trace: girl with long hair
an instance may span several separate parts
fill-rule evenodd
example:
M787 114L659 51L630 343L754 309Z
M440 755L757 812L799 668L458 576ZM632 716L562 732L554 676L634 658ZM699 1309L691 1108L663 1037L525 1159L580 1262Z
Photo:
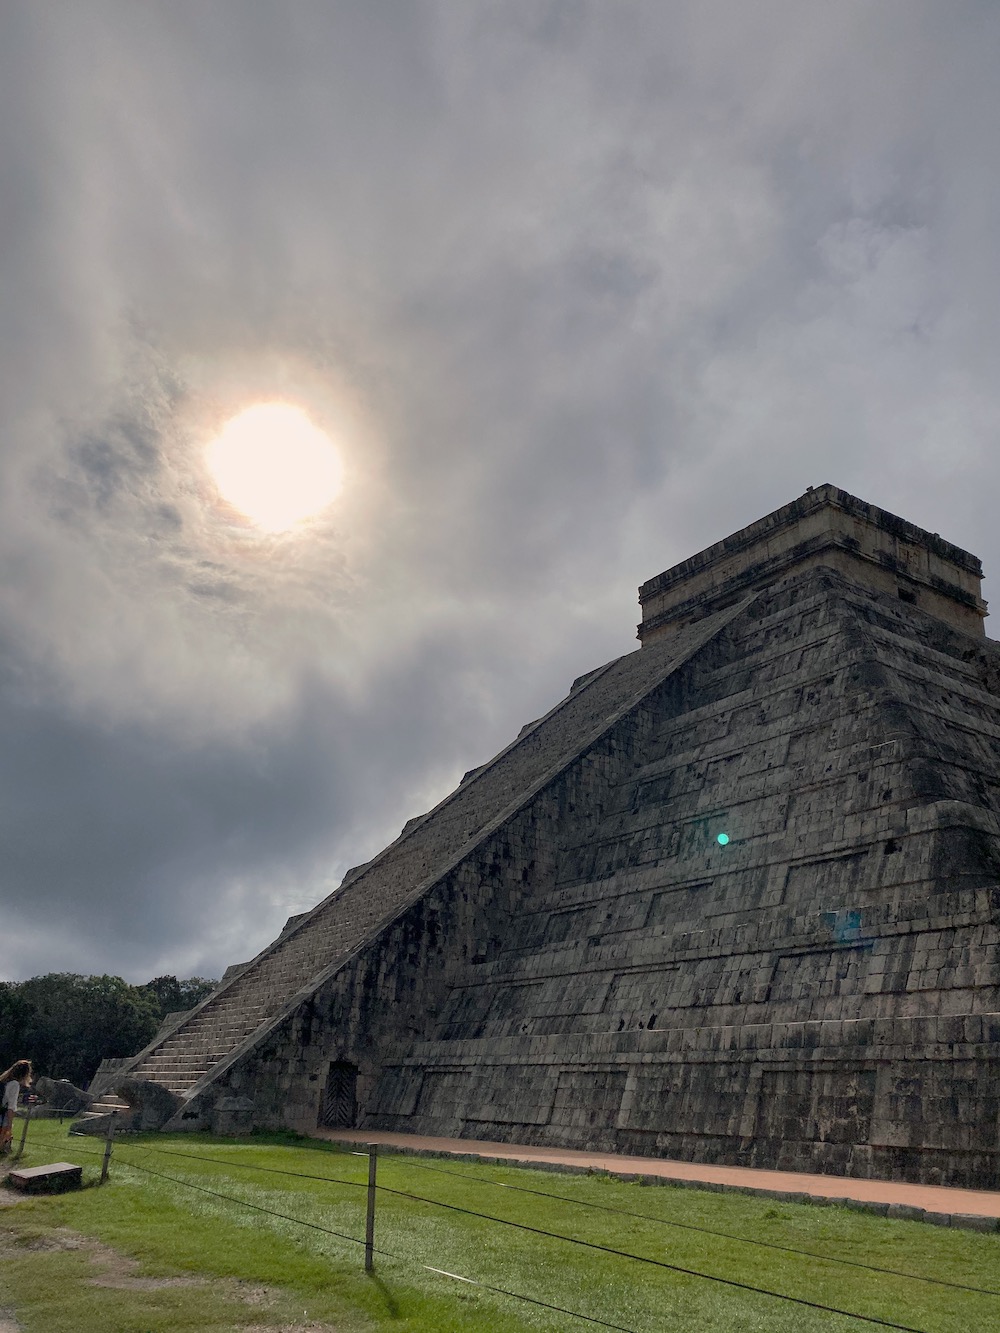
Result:
M0 1154L7 1153L11 1148L13 1120L21 1089L30 1085L32 1076L32 1067L30 1061L22 1059L17 1061L7 1070L0 1074L0 1113Z

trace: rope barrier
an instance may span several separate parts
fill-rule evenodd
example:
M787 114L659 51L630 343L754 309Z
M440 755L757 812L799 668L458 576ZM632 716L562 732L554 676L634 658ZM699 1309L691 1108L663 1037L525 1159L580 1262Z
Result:
M618 1257L644 1263L667 1270L786 1301L809 1308L840 1315L906 1333L923 1333L923 1331L875 1316L865 1315L727 1278L625 1251L498 1217L379 1184L376 1189L384 1193L431 1205L507 1226L533 1234L574 1244ZM328 1177L318 1177L331 1183L354 1184ZM150 1147L147 1151L168 1154L169 1150ZM274 1168L266 1169L275 1173L297 1175ZM224 1165L221 1159L201 1159ZM169 1153L169 1155L186 1156L190 1155Z
M617 1333L637 1333L636 1330L507 1289L490 1285L479 1280L448 1272L378 1247L375 1253L402 1263L414 1263L422 1269L499 1294L613 1330ZM136 1162L125 1162L128 1166L148 1174L281 1220L308 1227L312 1229L364 1247L365 1240L304 1219L293 1217L237 1197L221 1193L172 1176Z
M383 1186L378 1186L383 1192L429 1204L545 1237L562 1241L618 1257L632 1260L668 1270L787 1301L810 1308L837 1314L908 1333L922 1333L924 1331L873 1316L864 1315L745 1283L673 1264L666 1261L638 1255L594 1242L567 1236L523 1223L502 1219L470 1209Z
M647 1264L669 1271L784 1301L807 1308L838 1315L904 1333L925 1333L925 1331L876 1316L862 1314L732 1279L622 1250L612 1247L483 1213L458 1205L378 1184L377 1189L387 1194L503 1225L528 1233L576 1245L613 1256ZM166 1174L126 1159L126 1164L146 1173L223 1200L241 1205L270 1216L319 1231L356 1244L365 1245L364 1240L335 1231L322 1225L281 1213L233 1196L224 1194ZM200 1155L178 1153L144 1144L141 1149L136 1145L127 1145L128 1151L136 1150L186 1158L221 1166L238 1165L271 1173L330 1183L364 1186L364 1182L353 1182L329 1176L315 1176L304 1173L288 1172L278 1168L257 1167L244 1163L237 1164ZM421 1268L463 1281L467 1281L515 1298L541 1304L533 1298L496 1288L437 1269L425 1264L419 1264ZM620 1328L577 1312L565 1310L555 1306L546 1306L590 1322L604 1323L605 1327ZM379 1249L377 1253L406 1262L412 1262L390 1252ZM969 1287L968 1290L991 1295L998 1293ZM544 1194L546 1192L529 1190L525 1192ZM912 1276L907 1274L894 1274L905 1277ZM462 1176L466 1173L450 1173Z
M1000 1291L865 1263L861 1261L827 1255L734 1234L689 1223L667 1219L524 1186L495 1181L468 1173L406 1160L406 1165L504 1189L568 1203L621 1216L717 1237L831 1264L839 1264L882 1275L889 1275L977 1294L1000 1296ZM163 1155L285 1176L365 1188L366 1182L293 1171L195 1154L184 1153L150 1146L149 1150ZM349 1153L356 1156L367 1157L365 1153Z
M505 1182L493 1181L470 1173L408 1160L407 1165L513 1191L564 1202L621 1216L727 1239L741 1243L817 1260L821 1262L844 1265L883 1275L890 1275L978 1294L1000 1296L1000 1291L970 1285L930 1276L883 1267L837 1256L822 1255L809 1251L684 1222L649 1215L594 1202Z

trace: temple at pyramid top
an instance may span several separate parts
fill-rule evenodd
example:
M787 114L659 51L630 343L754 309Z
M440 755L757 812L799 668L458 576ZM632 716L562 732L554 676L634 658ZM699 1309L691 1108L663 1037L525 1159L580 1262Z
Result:
M837 569L854 580L917 607L967 634L983 635L987 605L979 593L983 570L979 558L934 534L827 483L814 489L642 584L639 594L643 617L637 635L644 644L664 633L727 607L790 572L821 565Z

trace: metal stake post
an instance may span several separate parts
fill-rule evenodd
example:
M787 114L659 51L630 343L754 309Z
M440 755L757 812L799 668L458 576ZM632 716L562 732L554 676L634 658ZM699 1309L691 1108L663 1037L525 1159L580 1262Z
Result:
M19 1160L23 1154L27 1135L33 1109L33 1103L28 1102L19 1145L16 1155L15 1160Z
M103 1159L100 1179L99 1183L102 1185L106 1182L108 1175L109 1164L111 1156L117 1111L112 1111L109 1118L104 1155Z
M365 1271L369 1273L373 1271L374 1234L376 1190L377 1154L378 1144L371 1142L368 1146L369 1154L369 1168L366 1227L365 1254Z

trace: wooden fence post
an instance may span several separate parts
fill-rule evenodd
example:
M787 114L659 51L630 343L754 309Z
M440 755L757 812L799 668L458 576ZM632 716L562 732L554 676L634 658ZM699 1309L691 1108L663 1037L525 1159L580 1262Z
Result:
M27 1135L33 1109L33 1103L28 1101L26 1113L21 1134L19 1146L14 1160L20 1160L23 1154Z
M368 1147L369 1151L369 1168L366 1227L365 1254L365 1271L370 1274L373 1270L374 1236L376 1192L377 1152L378 1147L377 1143L370 1143Z
M111 1156L117 1111L111 1111L109 1119L106 1138L106 1142L99 1184L103 1185L106 1181L108 1177L109 1164Z

